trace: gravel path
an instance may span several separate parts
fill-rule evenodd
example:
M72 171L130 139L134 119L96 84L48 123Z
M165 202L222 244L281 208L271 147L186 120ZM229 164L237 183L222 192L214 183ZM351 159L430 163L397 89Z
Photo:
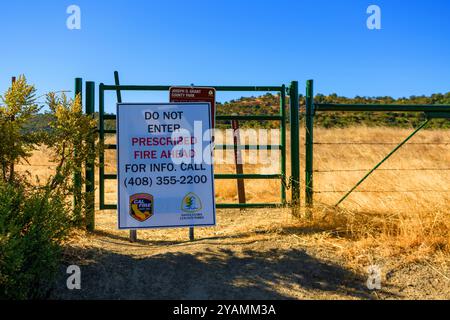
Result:
M52 295L52 299L450 299L450 283L445 272L432 264L413 264L397 269L388 267L392 261L384 263L382 290L372 291L366 287L367 274L350 270L333 246L316 245L307 239L311 238L311 230L294 230L285 226L293 223L288 215L281 211L275 217L274 210L253 212L251 216L240 211L222 210L218 214L221 225L214 228L200 229L196 231L197 240L193 242L186 241L187 229L176 229L139 232L139 243L129 243L126 232L114 230L115 217L113 213L97 215L97 233L81 238L68 245L66 260L61 269L61 276ZM66 267L71 264L79 264L81 269L81 290L70 291L66 287ZM266 218L269 211L273 219ZM366 266L361 266L361 270L366 270Z

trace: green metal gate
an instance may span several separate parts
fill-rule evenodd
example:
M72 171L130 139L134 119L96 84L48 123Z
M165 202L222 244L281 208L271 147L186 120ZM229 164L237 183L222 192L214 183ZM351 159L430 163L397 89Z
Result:
M314 136L313 131L314 121L314 117L317 112L334 112L338 111L349 112L358 112L362 111L375 112L422 112L425 116L425 121L418 126L413 132L402 141L377 164L371 169L351 188L343 195L335 205L336 207L340 204L353 192L377 169L389 158L418 132L422 129L433 119L450 119L450 105L409 105L379 104L346 104L314 103L313 80L308 80L306 84L306 96L305 105L306 103L305 126L305 148L306 152L305 163L305 200L307 209L313 207L313 196L315 192L313 186L313 178Z
M297 213L300 195L299 135L298 81L293 81L288 89L285 85L277 86L212 86L216 91L235 92L243 91L248 92L276 92L280 94L280 106L278 114L270 115L251 115L247 116L225 115L216 116L216 121L229 121L233 120L242 121L278 121L280 125L280 140L278 145L242 145L237 147L244 150L276 149L281 152L280 172L276 174L216 174L214 179L269 179L280 180L281 184L280 193L280 201L276 203L218 203L216 208L269 208L280 207L289 205L293 207L293 214ZM105 203L105 180L117 180L117 175L113 173L106 173L104 168L105 158L105 150L116 150L116 144L105 144L105 134L115 134L117 130L105 129L105 120L116 120L116 115L105 114L105 92L112 91L116 92L117 102L122 102L122 91L168 91L171 86L167 85L120 85L118 73L114 72L115 85L108 85L101 83L99 87L99 143L105 147L100 150L99 161L99 204L100 210L109 209L117 209L117 203ZM291 146L291 178L287 180L286 169L286 129L288 120L287 111L287 93L290 97L290 111L289 115ZM286 199L286 190L291 187L291 200L289 204ZM215 149L229 150L230 146L226 145L215 145Z

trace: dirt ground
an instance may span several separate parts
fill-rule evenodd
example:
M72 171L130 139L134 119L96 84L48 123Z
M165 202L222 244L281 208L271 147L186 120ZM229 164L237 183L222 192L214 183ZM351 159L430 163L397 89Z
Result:
M450 299L450 269L446 259L435 258L422 261L406 261L402 256L386 257L373 252L369 255L350 258L342 253L352 244L349 240L330 238L330 234L324 231L302 227L287 209L262 209L245 211L233 210L218 210L218 227L195 229L196 241L189 242L187 229L174 229L138 231L138 243L129 243L128 232L116 230L116 215L114 210L96 214L96 233L89 235L79 234L68 243L65 255L65 263L61 268L61 274L51 298L56 299ZM75 263L81 267L81 290L68 290L66 286L66 267ZM382 269L381 290L368 290L366 283L368 278L367 268L374 263ZM361 262L355 266L354 260Z

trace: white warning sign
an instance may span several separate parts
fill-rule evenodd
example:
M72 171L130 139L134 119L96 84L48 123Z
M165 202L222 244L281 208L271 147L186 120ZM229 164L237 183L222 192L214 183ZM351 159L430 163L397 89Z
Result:
M215 207L214 180L212 160L212 124L210 103L178 103L144 104L120 103L117 106L118 198L118 224L120 229L210 226L215 225Z

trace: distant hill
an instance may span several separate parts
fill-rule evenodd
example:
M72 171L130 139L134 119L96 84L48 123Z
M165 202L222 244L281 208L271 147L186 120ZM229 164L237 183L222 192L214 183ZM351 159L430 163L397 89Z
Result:
M51 114L47 113L40 113L35 116L26 124L25 129L26 132L47 131L51 130L50 126L50 122L51 122L53 118Z
M345 127L353 125L380 126L407 127L415 126L424 120L422 113L394 112L353 112L355 113L342 112L324 113L318 112L315 116L315 126L330 128L335 127ZM391 97L360 97L350 98L339 96L335 94L327 95L328 96L319 94L315 96L315 103L374 104L446 104L450 105L450 92L443 94L434 94L430 96L412 96L408 98L403 98L395 99ZM279 113L279 95L274 95L269 93L262 96L256 97L244 97L221 104L219 103L217 109L217 115L233 114L244 115L252 115L261 114L263 115ZM273 121L267 122L262 122L251 121L240 124L244 127L251 127L256 125L266 127L278 127L277 123ZM445 120L433 120L428 127L437 128L450 128L450 121ZM300 117L303 122L305 108L305 97L300 95ZM287 115L289 115L289 97L287 100Z
M419 113L397 112L356 112L352 113L344 112L330 112L324 113L318 112L315 116L315 125L321 127L329 128L338 127L345 127L353 125L407 127L417 126L423 120L423 114ZM216 115L270 115L279 114L280 106L279 95L268 93L264 95L255 97L243 97L223 103L217 103ZM387 96L383 97L358 97L350 98L339 96L335 94L325 95L319 94L315 96L315 102L320 103L371 104L446 104L450 105L450 92L443 94L434 94L430 96L412 96L408 98L402 98L396 99ZM27 130L33 131L50 130L49 123L51 120L51 115L45 113L37 115L28 125ZM276 128L280 125L275 121L241 121L241 127L253 127ZM440 120L436 119L429 124L429 128L450 128L450 121L445 119ZM300 102L300 120L303 121L305 108L305 97L301 95L299 100ZM105 129L115 129L115 121L106 121ZM217 123L218 128L229 128L229 123L221 122ZM286 106L287 106L286 114L289 116L289 98L287 98Z
M317 126L329 128L334 127L345 127L351 125L383 126L402 127L414 127L425 120L423 113L399 112L356 112L352 113L344 112L324 113L318 112L315 117L315 122ZM412 96L408 98L402 98L396 99L387 96L383 97L359 97L351 98L343 97L332 94L327 96L318 94L315 98L315 103L332 103L355 104L443 104L450 105L450 92L443 94L434 94L430 96ZM446 119L434 119L428 126L428 128L450 128L450 121ZM305 100L302 96L300 104L304 109Z

